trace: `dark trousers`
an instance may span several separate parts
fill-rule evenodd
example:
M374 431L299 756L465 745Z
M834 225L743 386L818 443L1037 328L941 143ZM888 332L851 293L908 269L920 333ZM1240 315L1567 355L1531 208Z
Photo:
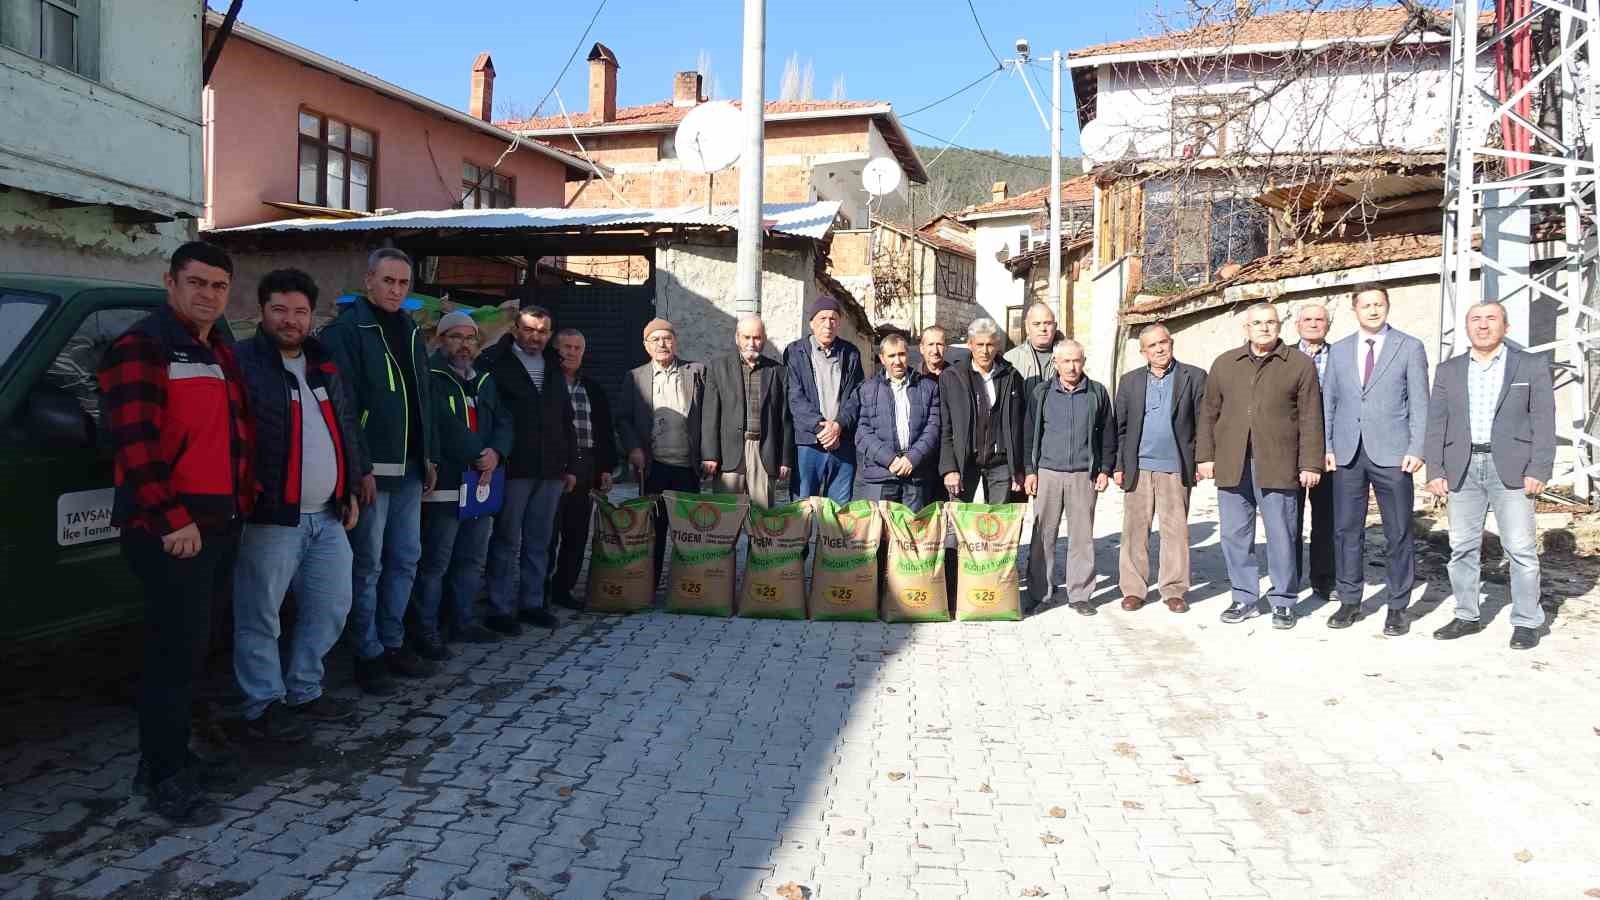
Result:
M560 498L557 526L552 536L550 556L555 561L552 576L552 594L556 597L570 597L577 583L587 548L594 505L590 490L596 475L593 451L576 451L570 471L576 476L576 489Z
M1364 584L1363 548L1369 486L1377 498L1387 549L1386 581L1389 607L1402 610L1407 606L1415 578L1412 514L1415 490L1413 477L1397 467L1376 466L1367 456L1361 444L1348 465L1339 467L1333 474L1334 515L1337 551L1336 558L1339 601L1345 604L1361 603Z
M971 478L963 476L959 498L960 502L971 503L975 497L979 482L983 482L986 505L1010 502L1026 502L1021 492L1013 492L1011 488L1013 473L1008 462L1003 460L976 468L977 477Z
M914 512L918 512L933 499L925 493L924 485L925 479L915 476L910 478L884 482L866 482L861 485L857 499L883 500L901 503L909 508Z
M1330 596L1336 583L1334 512L1334 491L1332 473L1324 472L1317 486L1309 490L1300 489L1295 532L1296 591L1308 587L1319 594ZM1309 552L1305 547L1304 521L1308 504L1310 508L1311 523ZM1309 566L1305 563L1309 553Z
M229 577L237 536L203 533L200 553L189 559L178 559L163 551L160 539L137 529L126 529L120 539L123 556L142 586L145 600L144 662L138 697L141 754L154 784L174 776L187 766L193 682L209 641L211 608L223 578Z
M652 460L646 475L642 491L644 495L658 494L664 491L698 493L700 489L699 471L693 467L669 465ZM663 568L668 527L665 501L657 501L655 514L656 524L653 557L656 583L659 584Z

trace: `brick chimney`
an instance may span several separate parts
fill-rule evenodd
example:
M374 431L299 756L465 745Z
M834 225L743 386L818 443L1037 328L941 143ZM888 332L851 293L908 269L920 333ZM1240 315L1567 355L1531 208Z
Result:
M1002 201L1008 199L1008 187L1006 181L998 181L992 184L991 193L992 202Z
M673 106L678 107L692 107L704 101L702 75L697 71L683 71L675 74L673 92Z
M588 113L596 122L609 123L616 119L617 74L620 66L613 52L606 46L597 42L593 46L587 58L589 63L589 90Z
M484 121L491 121L492 117L493 88L495 77L495 72L490 54L484 52L479 54L473 63L471 81L471 96L468 110L471 115Z

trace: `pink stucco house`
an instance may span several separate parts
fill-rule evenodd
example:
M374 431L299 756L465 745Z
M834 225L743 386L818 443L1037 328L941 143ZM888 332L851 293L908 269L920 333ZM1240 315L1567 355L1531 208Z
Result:
M575 155L529 139L492 169L517 136L491 123L494 65L485 52L472 65L472 101L468 111L454 109L240 22L236 23L203 96L205 197L202 231L304 216L351 216L387 208L400 211L462 207L564 207L568 181L591 177L594 167ZM207 43L214 39L222 16L207 12Z

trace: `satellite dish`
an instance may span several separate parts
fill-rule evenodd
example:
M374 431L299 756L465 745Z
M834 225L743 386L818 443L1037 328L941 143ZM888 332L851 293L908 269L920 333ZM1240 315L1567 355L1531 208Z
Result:
M739 108L726 100L700 104L687 114L675 131L674 140L677 156L684 169L709 174L721 171L735 164L740 159L743 122Z
M1093 119L1081 128L1079 141L1081 154L1084 160L1090 167L1119 158L1119 154L1115 147L1118 137L1113 126L1099 119Z
M893 159L886 157L878 157L869 161L862 171L862 178L864 189L873 196L880 197L893 192L898 188L902 175L900 167Z

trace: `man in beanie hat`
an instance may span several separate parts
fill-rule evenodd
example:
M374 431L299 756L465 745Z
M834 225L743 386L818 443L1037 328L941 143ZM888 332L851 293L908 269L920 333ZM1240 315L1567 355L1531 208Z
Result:
M864 377L859 350L850 342L837 339L843 312L837 299L823 294L813 303L809 324L812 336L790 343L784 351L784 363L788 371L787 388L797 453L798 483L794 493L797 497L826 496L841 504L850 502L855 471L855 432L859 416L860 390Z
M448 619L451 638L471 643L497 642L501 636L475 620L473 608L482 585L493 516L460 519L461 491L470 471L470 485L486 484L512 450L513 432L510 414L502 409L492 375L473 367L482 333L468 312L459 309L441 317L437 327L438 347L430 359L434 403L433 416L440 439L439 478L434 490L423 496L422 529L423 551L417 574L414 598L418 623L417 652L426 659L445 660L453 656L446 646L442 619Z
M700 490L701 436L701 409L704 387L704 366L677 358L675 326L664 318L654 318L643 328L644 347L651 360L632 370L625 384L617 425L623 451L641 486L641 494L647 495L669 490L694 493ZM658 581L664 556L666 532L665 505L658 502L654 560Z

